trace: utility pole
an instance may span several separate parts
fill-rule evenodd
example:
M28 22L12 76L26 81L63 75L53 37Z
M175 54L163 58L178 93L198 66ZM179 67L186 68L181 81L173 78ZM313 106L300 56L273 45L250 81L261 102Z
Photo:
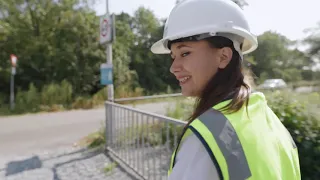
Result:
M100 68L101 72L101 84L106 85L107 85L107 89L108 101L112 102L114 101L114 97L113 74L112 51L112 44L115 38L115 19L114 14L111 18L109 10L109 4L108 0L106 0L106 14L100 18L100 43L102 44L106 44L106 63L101 64ZM106 130L105 134L107 142L106 143L106 147L107 147L114 143L112 137L114 137L114 126L115 126L113 122L114 117L112 105L108 104L106 104Z
M108 44L107 42L106 49L106 53L107 57L106 61L107 65L113 66L112 65L112 44L110 41ZM108 100L113 102L114 100L114 88L113 83L108 85L107 84L108 94ZM109 4L108 0L106 0L106 15L109 16L110 16L109 9ZM115 24L112 25L115 26Z

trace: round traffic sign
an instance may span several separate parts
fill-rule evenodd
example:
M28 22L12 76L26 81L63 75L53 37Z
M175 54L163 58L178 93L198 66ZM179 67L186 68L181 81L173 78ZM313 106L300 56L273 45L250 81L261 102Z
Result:
M106 19L104 19L101 26L101 34L103 37L107 36L109 28L108 20Z
M13 54L10 55L11 62L13 67L15 67L17 62L17 57Z

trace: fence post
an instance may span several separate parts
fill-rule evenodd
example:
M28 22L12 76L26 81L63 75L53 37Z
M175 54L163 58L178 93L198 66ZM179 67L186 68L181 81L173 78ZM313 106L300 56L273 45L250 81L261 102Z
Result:
M105 121L106 119L105 125L106 123L105 131L106 147L107 148L111 146L112 144L112 138L113 140L112 133L112 125L113 121L112 112L112 105L107 102L105 103L106 115Z

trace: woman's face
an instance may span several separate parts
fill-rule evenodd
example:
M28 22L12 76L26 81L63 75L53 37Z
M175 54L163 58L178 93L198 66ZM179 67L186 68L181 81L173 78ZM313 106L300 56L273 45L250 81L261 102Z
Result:
M219 68L224 69L229 62L232 56L232 52L231 48L223 48L219 49L211 47L207 41L203 40L201 41L178 42L171 45L171 54L173 61L172 66L171 64L170 72L174 74L179 82L184 96L194 96L199 97L202 91L210 79L215 75Z

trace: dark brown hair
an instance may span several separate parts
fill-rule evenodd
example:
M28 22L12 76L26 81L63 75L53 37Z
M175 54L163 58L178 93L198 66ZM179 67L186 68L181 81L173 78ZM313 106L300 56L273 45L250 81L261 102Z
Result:
M244 77L242 63L241 57L240 57L238 52L234 49L233 42L229 39L224 37L218 36L215 36L204 39L214 48L219 48L228 47L232 49L233 53L232 59L227 66L223 69L218 69L218 71L209 81L203 90L201 94L197 99L194 111L189 118L189 124L195 119L203 113L210 108L223 101L228 99L232 100L225 106L218 110L227 113L231 113L236 112L242 108L244 104L248 105L248 101L250 92L250 86L244 82ZM185 40L181 39L169 42L169 48L172 43L186 41L190 40L190 38Z

